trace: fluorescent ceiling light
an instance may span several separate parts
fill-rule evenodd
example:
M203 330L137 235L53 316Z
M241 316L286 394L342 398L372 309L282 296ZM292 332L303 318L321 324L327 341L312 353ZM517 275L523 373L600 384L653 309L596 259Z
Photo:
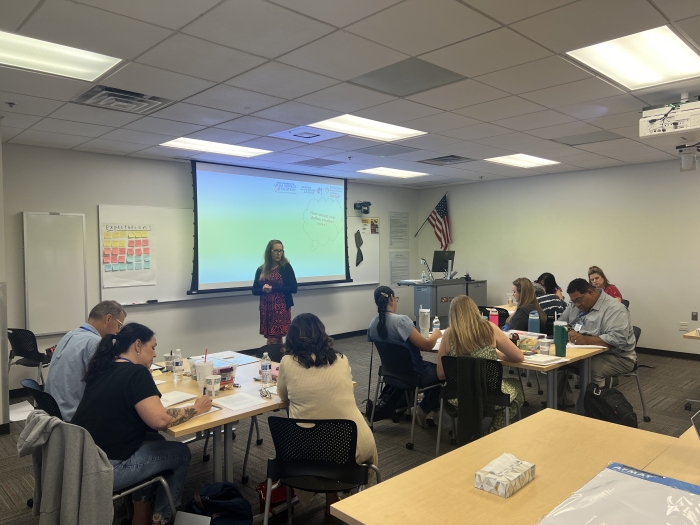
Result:
M191 150L195 151L220 154L248 158L272 152L270 150L266 150L214 142L181 137L162 144L160 145L167 147Z
M0 32L0 64L89 81L94 80L119 63L121 59L95 53L5 32Z
M630 89L634 90L700 76L700 56L666 26L656 28L569 52L567 54Z
M331 119L311 124L309 126L363 138L389 142L423 135L428 133L412 129L385 123L352 115L346 114Z
M530 168L549 165L559 164L559 162L523 154L515 154L506 156L484 159L486 161L494 163L523 168Z
M428 175L427 173L418 172L403 170L396 169L384 167L379 167L375 168L367 169L363 170L359 170L358 173L363 173L402 178L407 178Z

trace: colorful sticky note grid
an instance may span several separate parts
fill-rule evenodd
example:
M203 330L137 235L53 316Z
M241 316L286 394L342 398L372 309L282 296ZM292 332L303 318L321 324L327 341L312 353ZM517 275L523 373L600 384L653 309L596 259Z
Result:
M112 267L112 271L119 271L119 264L113 264L111 265Z
M149 246L149 241L148 239L144 239L143 241L142 239L142 246Z
M142 261L142 257L141 255L137 255L136 257L135 255L135 260L136 262L140 262Z
M125 255L127 250L126 248L119 248L119 254L121 255Z
M111 263L111 257L103 257L103 263Z
M126 261L127 263L134 262L134 256L130 255L127 255L126 257Z
M131 247L135 246L135 241L133 240L129 240L128 242L128 246Z
M142 246L142 241L140 239L136 239L138 240L135 240L135 246L140 247L138 246Z
M124 271L128 268L126 268L126 263L120 263L119 265L119 269L120 271Z
M106 272L110 272L111 270L111 264L105 264L104 267L104 271Z
M118 256L118 261L119 263L123 263L126 262L125 256Z
M134 263L132 262L127 262L127 270L133 270L134 268Z
M151 259L150 260L150 255L144 255L143 258L144 261L150 261Z
M133 238L135 237L135 233L133 232L129 232L128 234L128 238Z
M141 255L142 253L142 249L140 248L136 248L135 250L135 254L137 255Z
M142 263L138 262L136 263L135 264L135 269L137 270L141 270L142 268Z
M108 231L104 233L104 238L107 239L111 239L112 237L112 232Z
M145 261L144 264L144 269L150 269L150 263L149 261Z
M118 256L111 256L111 262L114 263L118 263Z
M148 247L144 248L143 249L143 253L146 254L150 254L150 248Z
M134 249L132 248L128 248L127 251L127 255L134 255Z

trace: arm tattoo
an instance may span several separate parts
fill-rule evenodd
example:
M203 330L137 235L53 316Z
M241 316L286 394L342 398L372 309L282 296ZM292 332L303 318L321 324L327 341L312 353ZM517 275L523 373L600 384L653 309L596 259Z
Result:
M187 421L196 415L196 409L193 407L187 407L185 408L172 408L166 409L166 413L171 417L171 419L166 428L169 428L185 422Z

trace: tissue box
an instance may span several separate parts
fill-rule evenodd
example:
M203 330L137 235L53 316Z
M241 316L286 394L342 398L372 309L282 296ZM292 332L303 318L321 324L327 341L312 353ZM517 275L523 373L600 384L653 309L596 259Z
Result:
M475 473L475 487L502 497L507 498L511 496L521 488L531 481L535 475L535 465L531 463L519 460L511 454L505 453Z

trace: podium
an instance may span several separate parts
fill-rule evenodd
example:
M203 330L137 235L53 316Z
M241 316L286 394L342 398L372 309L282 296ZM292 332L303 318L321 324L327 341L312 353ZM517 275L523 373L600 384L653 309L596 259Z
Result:
M484 306L486 298L486 281L467 281L463 278L447 280L440 279L428 282L408 283L399 283L400 286L412 286L414 290L414 318L417 324L421 305L424 309L429 308L431 312L431 321L437 315L440 320L440 325L442 330L448 327L450 304L453 298L459 295L475 295L474 300L478 306Z

